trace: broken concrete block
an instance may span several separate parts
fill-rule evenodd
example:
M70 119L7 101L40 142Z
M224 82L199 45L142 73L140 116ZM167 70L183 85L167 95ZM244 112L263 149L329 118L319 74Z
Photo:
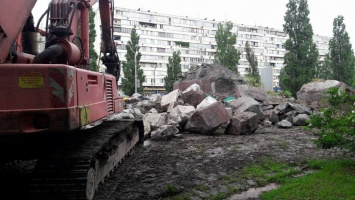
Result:
M188 121L185 127L187 131L195 132L203 134L211 134L220 126L224 123L229 121L230 117L227 111L224 106L221 102L215 102L215 103L200 109L196 111Z
M152 94L149 98L150 101L156 103L160 103L162 96L159 94Z
M266 119L267 118L273 123L271 124L275 124L279 122L280 120L279 121L279 116L277 114L275 110L267 110L263 112L263 113Z
M139 102L138 102L136 106L132 106L138 108L139 108L143 114L148 113L151 109L156 107L155 103L151 101L147 100L143 100Z
M231 134L235 135L248 134L253 133L258 127L258 117L256 113L250 112L244 112L240 113L235 113L232 117L231 121L226 131L226 134Z
M228 113L230 116L231 118L233 116L233 112L232 108L226 107L226 109Z
M204 93L203 92L198 84L194 84L192 85L182 92L182 97L185 103L189 104L195 107L202 102L205 97Z
M244 79L240 76L224 67L218 65L212 64L202 63L201 66L196 66L192 65L186 77L183 79L176 81L173 86L174 89L179 89L183 91L191 85L197 83L200 87L203 92L217 97L221 100L227 97L233 96L240 97L239 91L238 90L237 85L245 83Z
M253 98L257 101L261 102L265 102L267 99L267 95L265 89L261 87L257 87L246 85L238 85L238 89L240 93L241 97L249 97Z
M285 120L284 119L290 122L291 124L293 121L294 116L298 115L297 114L295 111L291 111L289 112L288 112L284 114L279 116L280 121L281 120Z
M178 123L183 130L183 128L189 118L195 113L196 109L192 106L185 106L177 105L176 107L172 109L170 113L168 115L168 121L172 121Z
M155 130L159 128L161 126L166 124L167 120L167 113L148 113L143 115L143 121L146 121L145 124L150 124L150 126L151 130Z
M264 115L260 106L258 102L252 98L250 97L243 97L236 99L229 102L230 107L232 108L234 113L241 113L247 111L257 113L258 115L259 120L263 120L264 119Z
M300 104L290 104L290 106L293 110L294 111L298 113L299 114L305 114L310 115L312 112L311 108L308 107L304 105Z
M270 121L266 118L263 122L263 125L266 127L271 127L272 126L272 122Z
M163 112L167 111L168 107L169 106L171 102L177 102L180 92L178 89L175 90L166 95L162 96L161 103L161 108Z
M292 124L298 126L305 126L307 125L309 120L310 120L310 117L306 114L301 114L297 115L297 116L293 118L293 120Z
M201 103L197 105L196 109L198 110L202 108L212 104L218 101L214 98L210 96L207 96Z
M144 130L144 135L145 137L151 133L151 131L150 122L149 122L145 120L143 120Z
M163 125L156 130L151 133L151 139L154 140L164 140L172 138L176 136L179 132L179 130L173 125Z
M326 105L322 100L323 97L327 95L326 92L331 88L336 87L349 94L353 94L355 93L354 89L348 86L344 83L336 80L327 80L323 81L317 81L304 84L301 88L297 93L297 100L303 104L305 104L315 109L326 106Z
M172 111L171 110L177 106L178 104L178 102L176 101L172 102L171 102L168 107L166 112L168 113Z
M286 120L283 120L279 122L275 125L280 128L291 128L292 127L292 123L290 123L290 122Z

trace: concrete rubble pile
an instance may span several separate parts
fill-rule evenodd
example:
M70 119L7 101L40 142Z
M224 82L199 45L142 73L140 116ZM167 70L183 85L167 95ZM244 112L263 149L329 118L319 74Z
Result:
M244 82L233 76L229 72L225 74L224 69L219 71L212 69L213 65L204 65L194 71L194 75L197 79L190 78L176 82L177 88L165 96L153 95L148 99L144 99L137 94L134 95L134 100L127 102L127 109L116 117L128 118L139 117L143 119L145 128L145 135L157 140L173 138L181 133L193 132L203 134L230 134L235 135L259 133L263 133L261 130L265 127L276 126L280 128L289 128L293 126L306 126L311 115L316 110L302 101L272 96L268 96L263 89L245 85ZM215 90L224 86L222 85L217 86L216 81L221 77L229 85L225 87L231 90ZM301 89L296 96L307 98L307 90ZM207 72L216 73L216 77L209 76ZM199 83L203 85L202 88Z

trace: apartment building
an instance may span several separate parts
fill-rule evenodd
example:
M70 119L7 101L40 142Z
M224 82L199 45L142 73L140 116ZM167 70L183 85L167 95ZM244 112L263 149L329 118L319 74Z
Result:
M191 65L203 63L213 63L216 50L215 36L219 22L212 19L202 19L158 13L139 9L136 10L116 7L114 13L114 36L120 59L125 62L126 47L125 46L130 39L131 30L135 26L140 37L139 45L142 56L140 62L141 67L144 71L147 80L142 84L146 93L164 91L164 79L166 72L169 57L171 57L174 51L181 51L181 64L183 72L188 71ZM267 90L272 90L272 88L279 85L279 79L280 71L283 66L283 57L286 51L283 45L288 36L281 30L266 27L238 24L233 22L233 27L232 32L238 36L236 47L241 54L238 67L238 70L243 77L246 73L246 69L250 66L246 58L245 47L247 40L254 51L258 61L258 65L263 83ZM314 40L320 50L320 59L324 61L324 57L328 50L328 42L330 38L321 36L315 35ZM100 40L98 37L96 47L99 47Z

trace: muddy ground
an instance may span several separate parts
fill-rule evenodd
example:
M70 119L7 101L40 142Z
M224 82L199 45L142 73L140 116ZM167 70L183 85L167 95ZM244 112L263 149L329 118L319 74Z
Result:
M329 159L350 156L339 150L322 150L317 148L312 141L318 137L298 127L287 129L281 129L274 127L259 129L256 134L239 136L229 135L222 135L208 136L188 133L182 134L182 138L175 138L169 141L146 141L144 146L137 148L135 154L128 158L124 164L100 188L94 199L118 199L127 200L140 199L144 200L151 199L174 199L174 195L170 196L172 187L177 189L175 199L212 199L220 193L225 193L233 187L238 192L259 186L256 181L243 178L242 168L251 164L266 160L271 160L289 163L300 169L305 166L306 161L310 159ZM232 173L234 177L234 182L220 177L228 177Z
M147 140L144 145L137 147L134 154L126 159L120 167L101 185L94 198L95 200L112 199L126 200L175 199L212 199L220 194L226 193L232 188L238 193L247 189L262 186L258 184L256 180L249 180L243 176L242 168L261 161L270 160L289 163L302 170L307 160L312 159L327 159L347 157L354 159L354 155L346 154L339 150L322 150L317 148L312 141L318 137L296 126L290 129L281 129L274 127L259 129L255 134L238 136L230 135L218 135L210 136L187 133L183 133L181 138L175 138L168 141L155 141ZM19 166L0 166L2 195L6 199L25 199L27 194L26 185L31 169L36 163L32 161L19 162ZM222 178L232 175L233 179Z

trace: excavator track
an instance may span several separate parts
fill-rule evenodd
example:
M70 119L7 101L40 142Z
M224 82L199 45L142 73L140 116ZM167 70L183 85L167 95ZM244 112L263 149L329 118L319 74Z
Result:
M63 137L63 141L57 141L55 145L59 145L53 151L49 152L44 156L39 159L32 175L30 183L30 199L62 199L93 199L95 191L104 180L126 156L132 153L132 150L137 143L143 140L143 124L141 120L120 120L118 121L110 121L88 130L84 130L77 133L70 137Z

